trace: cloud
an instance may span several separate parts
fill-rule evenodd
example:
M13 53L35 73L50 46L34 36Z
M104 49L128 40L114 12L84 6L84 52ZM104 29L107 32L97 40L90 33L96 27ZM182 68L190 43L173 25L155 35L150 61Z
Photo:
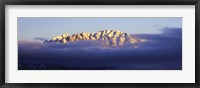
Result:
M18 52L19 64L23 63L40 64L57 64L62 65L67 67L64 69L75 69L73 70L82 69L94 69L99 70L103 69L130 70L160 70L158 69L167 70L181 70L182 68L182 29L180 28L165 28L160 31L164 31L160 34L144 34L136 35L137 37L146 39L149 41L142 43L138 43L138 48L123 47L121 48L103 48L99 47L100 41L93 42L91 41L86 41L76 42L68 45L58 44L53 43L48 45L43 44L34 42L23 41L19 41L18 46ZM69 46L74 48L61 48L64 47L69 47ZM48 48L52 46L55 48ZM82 47L87 47L85 48L80 48Z
M97 40L91 40L93 41L89 40L84 40L86 41L79 41L71 42L67 44L58 43L54 42L46 43L44 45L50 48L64 48L68 49L75 48L88 48L93 47L91 48L99 47L100 49L101 45L101 42L103 41Z
M165 48L174 47L182 47L182 29L180 28L165 28L161 29L162 33L160 34L137 34L136 36L139 38L143 38L149 41L141 44L138 44L143 47L164 47L162 48L167 47Z
M43 42L48 39L42 38L34 38L34 40L38 40Z
M148 40L151 40L158 41L156 40L160 41L164 40L162 41L170 40L168 41L177 40L181 40L182 38L182 29L180 28L164 28L159 31L163 31L162 32L161 34L141 34L135 35L140 38L144 38Z

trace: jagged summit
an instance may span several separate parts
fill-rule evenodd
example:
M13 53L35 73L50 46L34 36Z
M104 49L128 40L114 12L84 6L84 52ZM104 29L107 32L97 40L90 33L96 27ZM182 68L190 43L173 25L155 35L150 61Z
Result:
M133 36L131 36L127 33L119 31L111 30L103 30L101 31L96 32L98 33L93 33L83 32L76 34L72 34L71 37L68 33L62 34L63 35L53 37L51 40L47 40L43 42L45 43L54 42L60 43L67 44L71 42L86 40L92 40L90 41L101 40L102 42L102 44L101 45L109 47L115 47L122 46L127 43L132 44L136 43L140 41L140 39L138 39Z

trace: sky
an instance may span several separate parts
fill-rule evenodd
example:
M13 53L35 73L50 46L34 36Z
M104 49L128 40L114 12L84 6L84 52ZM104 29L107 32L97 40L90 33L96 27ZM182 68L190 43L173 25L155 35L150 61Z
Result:
M18 17L17 21L18 23L18 40L34 40L35 38L39 38L50 39L55 36L60 35L67 33L71 35L76 33L87 32L94 33L92 32L97 32L101 30L111 29L112 30L117 30L131 34L156 34L161 33L160 29L167 28L182 28L182 18L180 17L162 17L152 18L154 17L148 18L149 17L141 18L128 17L124 18L125 17L120 18L106 17L107 18L97 17L98 18L92 17L82 17L76 18L78 17L72 18L74 17L66 18L68 17L62 18L55 17L57 18L50 17L52 18L46 17Z

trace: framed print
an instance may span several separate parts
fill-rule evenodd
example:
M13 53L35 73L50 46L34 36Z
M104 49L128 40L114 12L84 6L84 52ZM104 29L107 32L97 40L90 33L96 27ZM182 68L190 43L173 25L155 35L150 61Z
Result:
M139 1L135 0L131 1L126 0L122 1L117 0L113 1L110 0L106 1L95 0L97 1L87 0L84 1L78 0L73 1L69 0L57 0L44 1L46 0L36 1L11 0L1 2L1 65L1 87L65 87L149 87L170 87L190 88L199 87L199 57L198 53L199 47L198 43L199 41L199 0L171 0L167 1L151 0L153 1L145 0Z

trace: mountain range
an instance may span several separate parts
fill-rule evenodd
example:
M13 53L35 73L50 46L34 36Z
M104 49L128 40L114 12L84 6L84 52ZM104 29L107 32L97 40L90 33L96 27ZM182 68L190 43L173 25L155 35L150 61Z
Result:
M143 39L137 38L133 35L131 35L127 33L119 31L111 30L101 30L103 31L99 31L95 33L83 32L75 34L70 35L67 33L53 37L51 40L45 40L44 43L57 43L66 44L79 41L101 41L101 42L100 46L101 45L105 47L120 47L125 45L126 44L132 44L134 48L135 47L137 46L133 45L139 42L143 42L145 40Z

